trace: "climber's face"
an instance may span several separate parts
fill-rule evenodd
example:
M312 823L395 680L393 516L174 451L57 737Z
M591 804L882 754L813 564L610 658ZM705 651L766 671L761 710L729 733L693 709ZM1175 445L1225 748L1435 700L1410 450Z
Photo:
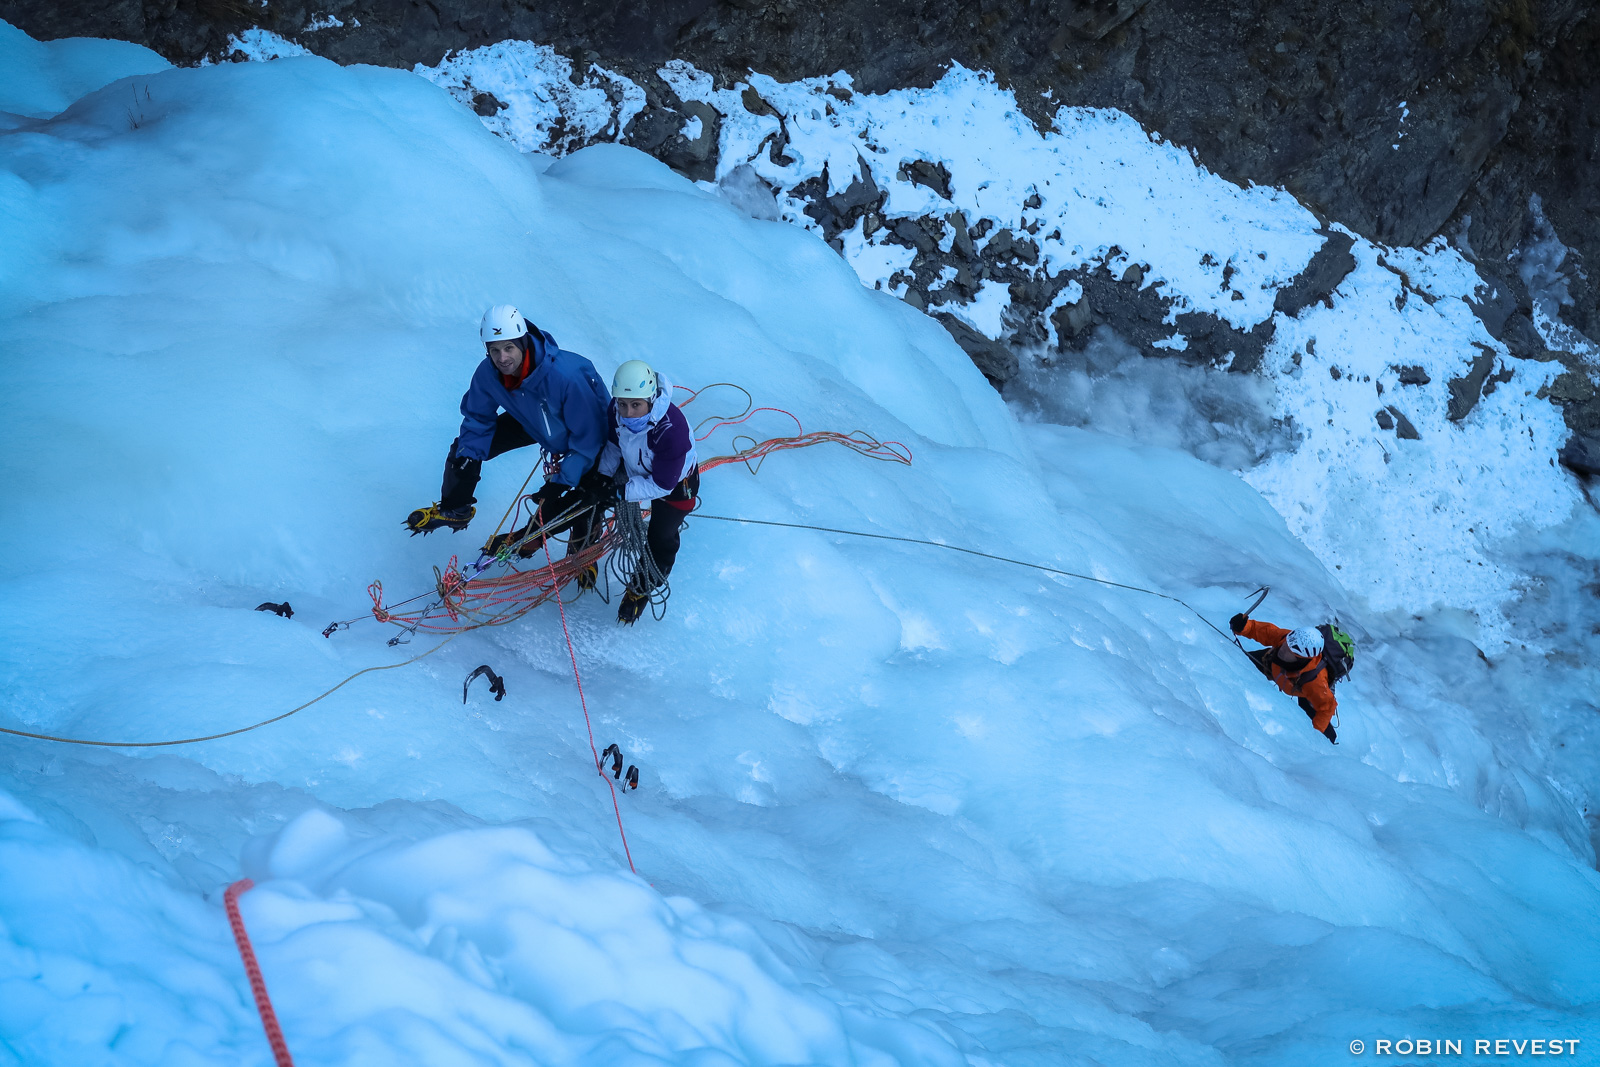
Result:
M514 374L522 364L523 354L519 345L513 340L488 342L487 347L488 356L498 370L503 374Z

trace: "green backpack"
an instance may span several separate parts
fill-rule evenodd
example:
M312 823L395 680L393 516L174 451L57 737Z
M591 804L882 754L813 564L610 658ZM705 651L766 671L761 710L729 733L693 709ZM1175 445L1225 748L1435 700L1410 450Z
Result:
M1330 688L1349 674L1354 665L1356 657L1353 639L1346 633L1333 624L1325 624L1317 627L1324 639L1323 663L1327 672L1327 681Z

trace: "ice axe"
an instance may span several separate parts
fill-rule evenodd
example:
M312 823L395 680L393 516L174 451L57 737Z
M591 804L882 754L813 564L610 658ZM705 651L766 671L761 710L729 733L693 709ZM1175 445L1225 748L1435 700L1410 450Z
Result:
M505 688L503 678L495 673L489 665L485 664L479 666L468 675L463 684L463 704L467 702L468 691L473 680L482 675L488 676L490 691L497 702L503 699L505 692Z
M1258 588L1254 594L1255 598L1245 610L1241 613L1248 619L1270 593L1270 587L1263 586ZM1236 634L1232 640L1238 648L1243 649Z
M618 745L614 743L607 746L601 755L602 764L609 760L612 764L611 769L614 778L624 783L623 793L638 789L639 774L637 766L629 764L625 774L623 773L624 758ZM602 777L605 770L602 766Z

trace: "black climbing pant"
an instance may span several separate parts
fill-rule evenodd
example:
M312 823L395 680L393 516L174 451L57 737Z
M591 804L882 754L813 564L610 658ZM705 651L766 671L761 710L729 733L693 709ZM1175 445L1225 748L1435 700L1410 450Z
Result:
M475 503L475 490L481 478L482 461L458 456L459 437L452 444L444 466L439 507L444 512L463 510ZM510 413L501 413L497 419L487 459L493 459L507 452L538 443ZM591 510L584 512L569 524L550 530L552 534L568 529L572 531L569 543L581 546L587 544L594 535L598 515ZM545 507L546 515L558 515L587 496L585 492L574 487Z
M459 437L452 444L445 463L439 505L442 512L459 511L475 503L474 493L481 476L481 461L458 456ZM488 455L492 459L509 451L535 444L535 440L511 414L502 412L497 420Z
M647 532L647 543L657 570L664 577L670 575L680 548L680 530L691 512L686 508L674 506L674 502L693 506L698 496L700 484L699 470L697 466L668 495L653 502ZM649 592L646 588L637 592Z

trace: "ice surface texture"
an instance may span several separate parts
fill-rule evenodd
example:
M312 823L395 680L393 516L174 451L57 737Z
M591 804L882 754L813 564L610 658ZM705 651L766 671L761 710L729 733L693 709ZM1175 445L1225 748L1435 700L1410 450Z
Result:
M487 304L509 299L605 373L643 357L690 384L734 379L819 428L863 428L914 447L911 469L819 447L706 478L714 511L939 539L1173 592L1222 621L1256 582L1272 583L1278 622L1341 611L1365 643L1335 750L1228 644L1167 602L923 548L690 520L667 620L622 632L592 599L569 608L597 731L645 771L624 812L642 880L625 875L603 784L595 780L559 630L548 616L466 638L415 668L371 677L280 726L180 752L131 754L0 743L0 1064L265 1064L268 1056L222 913L220 888L243 872L259 882L242 907L299 1064L1344 1064L1352 1036L1518 1034L1598 1039L1600 880L1577 806L1530 767L1540 724L1452 695L1464 642L1416 643L1364 614L1252 487L1183 453L1052 426L1021 426L938 325L857 278L815 235L746 217L636 151L597 146L556 163L521 154L421 77L306 58L137 74L149 105L130 123L125 79L0 137L0 465L15 512L0 536L5 721L90 736L148 739L246 723L390 656L375 628L320 638L322 620L351 614L374 576L400 591L477 537L406 539L398 521L434 493ZM459 701L460 678L491 661L514 697ZM527 471L511 456L490 465L481 496L501 504ZM294 621L251 610L266 599L294 601Z

